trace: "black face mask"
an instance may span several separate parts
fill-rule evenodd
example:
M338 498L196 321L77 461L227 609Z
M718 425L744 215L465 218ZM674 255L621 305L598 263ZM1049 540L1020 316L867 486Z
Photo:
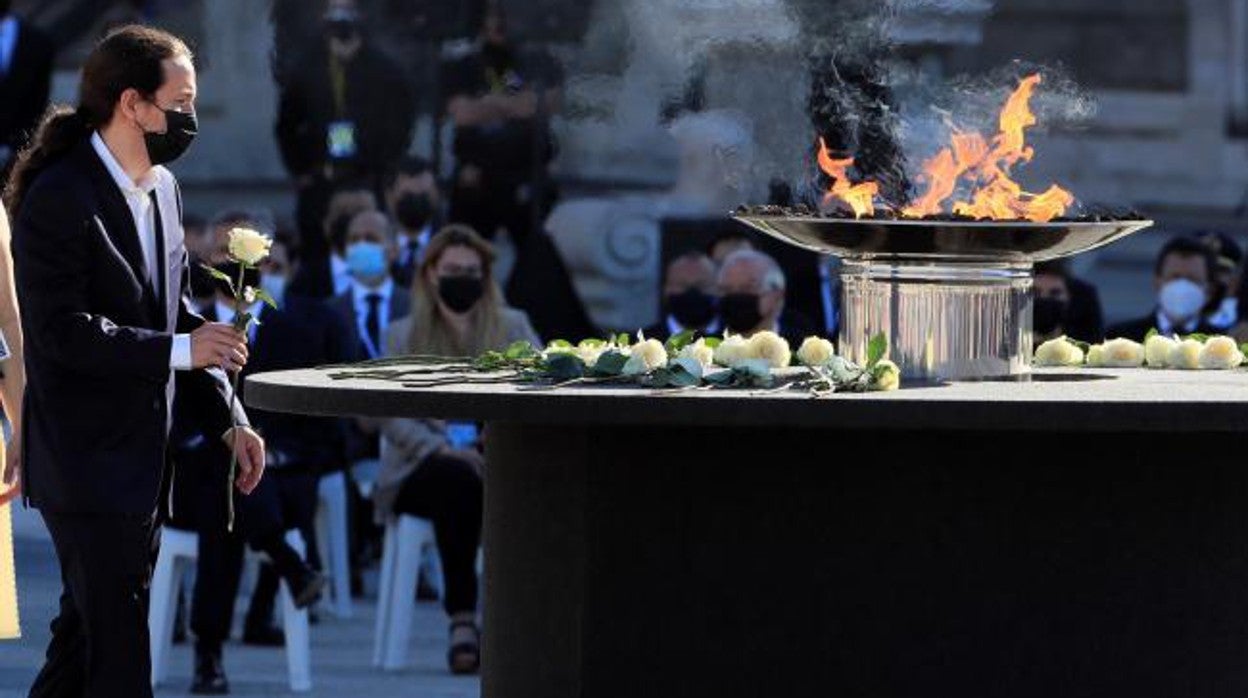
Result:
M433 205L432 200L428 194L418 194L409 192L402 195L395 203L395 216L399 223L407 230L418 231L423 229L430 221L433 215Z
M349 41L355 38L359 35L359 24L357 20L337 19L326 21L326 32L329 37L345 42Z
M447 307L456 313L461 314L468 312L481 298L484 293L484 282L480 278L468 276L439 277L438 292L440 297Z
M162 109L166 117L167 127L164 133L144 132L144 139L149 158L153 165L162 165L178 159L190 146L198 131L196 114Z
M760 294L738 293L733 293L722 296L719 302L719 310L727 330L735 334L740 334L752 331L762 322L762 315L759 308Z
M691 288L681 293L673 295L667 297L666 301L669 312L683 328L701 330L708 326L715 317L716 303L714 297L697 288Z
M1059 329L1064 327L1067 322L1069 311L1069 303L1055 298L1036 298L1034 303L1033 327L1035 332L1041 335L1049 335Z

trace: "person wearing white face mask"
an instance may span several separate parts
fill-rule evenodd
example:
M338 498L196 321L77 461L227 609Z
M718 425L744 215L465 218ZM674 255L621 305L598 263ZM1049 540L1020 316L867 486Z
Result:
M1157 305L1152 313L1146 317L1112 326L1107 333L1108 338L1125 338L1142 342L1150 330L1155 329L1163 335L1217 334L1217 330L1208 324L1201 313L1209 298L1216 265L1211 249L1195 240L1181 236L1170 241L1162 249L1155 264L1153 284L1157 297Z

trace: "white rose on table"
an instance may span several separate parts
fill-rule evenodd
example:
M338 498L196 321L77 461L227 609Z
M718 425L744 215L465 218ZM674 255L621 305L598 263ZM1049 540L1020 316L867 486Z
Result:
M609 345L604 342L580 342L573 352L584 363L586 367L592 368L596 365L598 360L608 349Z
M766 360L773 369L780 369L788 367L791 362L792 354L790 346L786 340L775 333L770 331L762 331L753 335L749 341L749 351L751 358Z
M714 364L714 349L707 345L704 337L699 339L681 349L677 358L691 358L696 360L704 367Z
M1082 365L1084 360L1084 353L1079 347L1063 336L1043 343L1035 351L1034 363L1038 366L1045 367L1074 366Z
M272 244L272 239L250 228L237 227L230 230L228 234L228 254L236 261L249 266L254 266L265 259L269 255Z
M1169 356L1169 366L1177 369L1194 370L1200 368L1200 355L1204 345L1196 339L1186 339L1176 343Z
M1106 367L1119 368L1137 368L1143 365L1145 357L1143 344L1124 338L1118 338L1107 341L1102 345L1103 351L1102 365Z
M629 353L629 358L623 368L623 375L638 375L647 374L666 366L668 359L666 349L662 343L654 339L647 339L633 345Z
M896 364L886 359L881 361L873 368L875 379L872 385L872 390L884 392L898 390L900 387L900 369Z
M1224 336L1215 336L1206 340L1199 354L1198 361L1201 368L1210 369L1219 369L1223 370L1236 368L1244 362L1244 356L1234 339Z
M1089 349L1086 354L1086 364L1090 367L1100 367L1104 365L1104 347L1100 344L1089 346Z
M1164 368L1168 366L1171 353L1179 342L1167 336L1157 334L1145 339L1145 360L1148 367L1153 368Z
M828 363L834 354L834 346L829 340L813 336L805 339L797 352L797 358L802 365L813 367L823 366Z
M751 358L749 341L740 335L728 335L713 352L714 363L724 367L731 368L742 362Z

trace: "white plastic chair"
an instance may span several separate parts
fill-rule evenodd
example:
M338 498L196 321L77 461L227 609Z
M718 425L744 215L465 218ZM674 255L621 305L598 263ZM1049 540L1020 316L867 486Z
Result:
M321 477L318 487L318 506L315 521L317 542L322 564L328 568L331 583L330 592L332 603L329 607L336 617L345 619L353 617L353 609L350 589L349 536L347 509L347 480L344 472L334 472Z
M414 597L423 549L435 543L433 524L427 520L402 514L388 522L385 531L375 636L373 665L389 671L402 669L406 665L414 604ZM438 589L443 588L441 580L436 580Z
M176 590L188 564L198 558L198 535L193 532L166 527L162 529L160 549L150 588L149 625L152 685L157 686L166 679L168 658L172 645L173 625L176 608ZM307 610L295 609L288 587L282 582L280 592L290 689L294 692L309 692L312 688L310 653L310 636ZM286 542L302 556L306 556L306 548L302 537L295 529L286 533Z

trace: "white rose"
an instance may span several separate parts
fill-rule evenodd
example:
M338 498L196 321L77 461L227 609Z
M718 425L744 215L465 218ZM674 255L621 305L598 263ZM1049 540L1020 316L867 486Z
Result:
M1157 334L1148 338L1145 342L1145 356L1146 364L1151 368L1165 368L1169 363L1170 354L1178 343L1173 339L1163 335Z
M705 367L714 364L714 349L707 345L704 338L699 338L698 340L684 347L678 354L678 358L693 358Z
M1045 367L1068 366L1077 366L1082 365L1084 358L1083 351L1077 346L1069 341L1063 336L1043 343L1035 350L1034 363L1038 366Z
M749 353L751 358L766 360L772 368L781 369L790 366L792 355L788 341L771 331L762 331L753 335L749 341Z
M252 229L239 227L231 229L228 234L228 254L236 261L245 265L254 266L266 258L269 254L272 243L271 239Z
M1200 341L1193 339L1187 339L1177 343L1172 350L1168 360L1169 366L1173 368L1191 370L1200 368L1200 356L1204 345Z
M602 343L588 344L583 342L578 345L573 353L580 358L585 365L590 368L594 367L601 356L608 349L608 345Z
M1236 368L1243 363L1244 357L1234 339L1224 336L1218 336L1208 338L1199 354L1199 364L1201 368L1212 369L1229 369Z
M803 365L814 367L825 365L834 354L834 345L826 339L811 336L805 339L797 352L797 358Z
M728 335L715 350L713 354L714 363L731 369L741 362L751 358L749 342L742 335Z
M1091 345L1086 354L1086 364L1091 367L1099 367L1104 365L1104 350L1102 344Z
M626 375L634 375L647 374L667 365L668 357L663 343L653 339L649 339L637 343L632 346L629 354L629 358L622 371Z
M1134 368L1142 366L1144 362L1144 348L1140 343L1127 339L1120 338L1107 341L1103 345L1103 357L1101 365L1108 367L1123 368Z
M898 390L900 386L900 371L898 366L889 360L881 360L876 366L874 370L877 372L875 381L872 387L873 390L886 392Z

